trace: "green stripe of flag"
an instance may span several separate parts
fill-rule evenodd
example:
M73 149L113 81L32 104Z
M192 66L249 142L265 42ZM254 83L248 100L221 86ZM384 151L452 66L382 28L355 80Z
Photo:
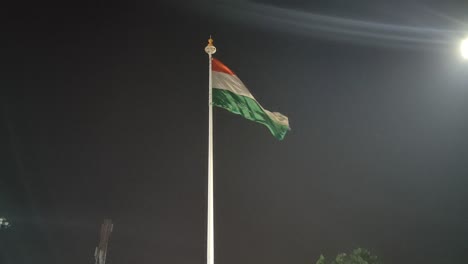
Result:
M239 95L227 90L222 89L218 89L213 86L212 95L213 105L223 108L235 114L240 115L249 120L260 123L266 126L270 131L276 139L282 140L286 134L289 129L289 127L274 121L265 110L261 107L257 101L251 98L244 96Z

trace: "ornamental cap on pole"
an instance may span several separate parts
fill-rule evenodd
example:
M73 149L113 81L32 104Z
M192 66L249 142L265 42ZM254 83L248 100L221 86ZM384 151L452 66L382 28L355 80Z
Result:
M213 46L213 40L210 34L210 38L208 40L208 46Z
M213 44L213 40L210 34L210 38L208 40L208 44L205 48L205 52L210 55L214 54L215 52L216 54L216 48Z

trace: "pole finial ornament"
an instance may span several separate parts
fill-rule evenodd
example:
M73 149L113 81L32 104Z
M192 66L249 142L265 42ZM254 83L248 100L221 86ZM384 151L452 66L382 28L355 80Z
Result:
M213 40L211 36L211 34L208 40L208 44L205 48L205 52L210 55L214 54L216 52L216 48L213 44Z
M213 46L213 40L211 36L211 34L208 40L208 46Z

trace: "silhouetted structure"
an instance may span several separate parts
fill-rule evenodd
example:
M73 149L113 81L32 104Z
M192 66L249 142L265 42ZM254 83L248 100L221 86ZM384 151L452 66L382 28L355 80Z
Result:
M95 264L105 264L107 252L107 249L110 236L113 229L113 224L111 220L106 218L101 226L100 237L100 241L98 246L96 247L95 252Z

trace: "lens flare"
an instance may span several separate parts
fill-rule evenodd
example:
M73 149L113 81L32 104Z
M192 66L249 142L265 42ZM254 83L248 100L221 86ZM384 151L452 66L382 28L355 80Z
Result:
M466 60L468 60L468 38L467 38L463 40L462 39L460 46L460 50L462 57Z

